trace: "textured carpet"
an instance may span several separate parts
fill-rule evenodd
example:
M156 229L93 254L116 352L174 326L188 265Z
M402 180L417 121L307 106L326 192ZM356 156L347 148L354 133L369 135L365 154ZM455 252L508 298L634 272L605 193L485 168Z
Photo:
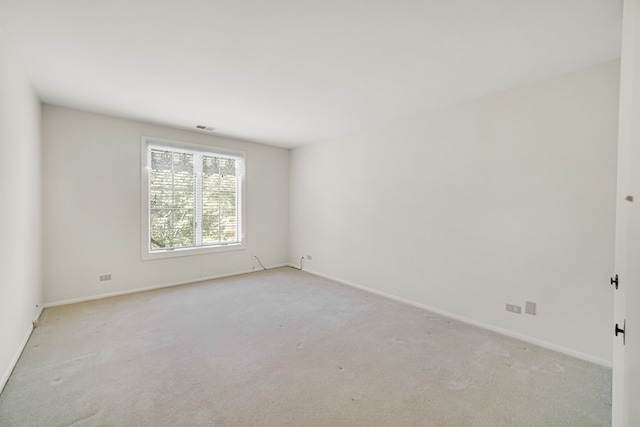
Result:
M611 370L323 279L288 267L200 283L46 309L0 398L0 426L13 426L360 426L605 426L610 424Z

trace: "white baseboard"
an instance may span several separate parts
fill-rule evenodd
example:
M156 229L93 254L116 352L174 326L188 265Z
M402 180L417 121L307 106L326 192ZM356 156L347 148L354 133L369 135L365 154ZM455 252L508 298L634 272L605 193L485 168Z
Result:
M114 292L101 294L46 303L42 307L46 308L96 300L118 296L153 290L183 285L222 278L262 271L264 271L263 270L255 270L247 270L213 276L209 276L174 282L167 283L145 287L137 288ZM288 266L288 264L279 264L275 265L269 266L266 269L270 269Z
M383 292L329 275L306 268L302 271L374 294L400 302L453 319L485 329L564 354L612 369L612 362L542 340L505 329L471 319L430 306ZM231 273L157 285L104 294L59 301L45 304L41 307L36 317L36 322L44 308L94 300L176 286L250 273L257 272L264 270L247 270ZM273 269L287 266L292 268L301 269L297 264L289 263L268 266L267 269ZM16 363L31 332L31 328L16 358ZM13 367L7 375L6 381ZM0 383L4 386L4 382Z
M36 307L38 307L38 311L37 311L35 316L33 320L33 326L36 327L44 308L45 308L44 304L40 304Z
M9 379L30 337L33 330L33 323L28 326L27 332L20 345L16 353L10 363L7 369L0 380L0 393L1 393ZM39 313L42 311L40 309Z
M609 368L612 368L612 362L561 346L508 330L451 313L440 309L373 289L329 275L318 272L313 270L305 269L305 272L334 281L352 287L419 308L453 319L507 336L513 338L554 351ZM290 267L298 268L292 264L289 264Z
M25 347L33 331L36 326L44 307L42 304L37 304L38 309L30 326L28 326L26 334L18 348L17 352L11 361L6 371L0 379L0 393L1 393L9 379Z

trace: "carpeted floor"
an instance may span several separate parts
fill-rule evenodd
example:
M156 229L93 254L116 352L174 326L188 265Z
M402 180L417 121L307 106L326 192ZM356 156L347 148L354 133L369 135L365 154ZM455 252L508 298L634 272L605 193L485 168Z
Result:
M606 426L610 424L611 393L611 370L358 290L290 268L280 269L112 298L46 309L0 398L0 426L453 426Z

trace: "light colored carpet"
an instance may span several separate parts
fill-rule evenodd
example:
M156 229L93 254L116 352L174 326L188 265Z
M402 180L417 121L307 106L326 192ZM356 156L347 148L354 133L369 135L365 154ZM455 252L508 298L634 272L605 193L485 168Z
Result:
M605 426L610 424L611 370L361 291L290 268L273 270L119 297L46 309L0 398L0 426L461 426Z

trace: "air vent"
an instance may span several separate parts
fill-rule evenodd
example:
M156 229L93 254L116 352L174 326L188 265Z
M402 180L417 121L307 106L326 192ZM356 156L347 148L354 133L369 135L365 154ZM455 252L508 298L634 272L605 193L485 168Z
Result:
M202 130L209 131L209 132L214 130L214 128L213 127L209 127L201 125L197 125L196 128Z

